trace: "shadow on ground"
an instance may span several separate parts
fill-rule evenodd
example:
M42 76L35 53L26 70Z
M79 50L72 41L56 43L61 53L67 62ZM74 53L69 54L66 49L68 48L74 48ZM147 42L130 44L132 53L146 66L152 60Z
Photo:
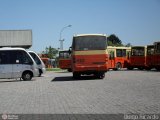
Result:
M6 79L7 80L0 80L0 83L4 83L11 82L22 82L20 80L16 80L14 79L10 80Z
M71 76L63 76L61 77L56 77L50 82L55 82L68 81L77 81L90 80L102 80L100 79L95 78L95 76L81 76L80 78L76 79L75 79Z
M31 81L35 81L35 79L29 80L25 80L25 81L21 79L22 80L18 79L0 79L0 83L10 83L14 82L12 83L17 82L24 82Z

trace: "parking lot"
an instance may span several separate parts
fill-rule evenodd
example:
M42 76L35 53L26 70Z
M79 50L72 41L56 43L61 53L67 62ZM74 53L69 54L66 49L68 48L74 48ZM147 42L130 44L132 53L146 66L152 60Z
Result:
M124 70L120 71L111 71L107 72L104 79L95 79L91 76L83 76L81 79L75 80L72 78L72 74L65 71L55 72L48 72L40 77L33 78L33 81L23 81L12 79L0 79L0 113L25 114L121 114L134 114L138 113L147 114L160 113L160 72L154 71L143 71L135 70L131 71Z

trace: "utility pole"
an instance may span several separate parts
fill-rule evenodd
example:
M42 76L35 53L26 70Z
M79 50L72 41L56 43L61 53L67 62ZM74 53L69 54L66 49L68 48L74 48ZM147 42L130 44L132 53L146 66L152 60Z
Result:
M62 33L64 30L65 29L72 26L73 25L68 25L64 27L63 27L60 32L60 40L59 38L60 44L60 50L63 50L63 45L64 39L62 39Z

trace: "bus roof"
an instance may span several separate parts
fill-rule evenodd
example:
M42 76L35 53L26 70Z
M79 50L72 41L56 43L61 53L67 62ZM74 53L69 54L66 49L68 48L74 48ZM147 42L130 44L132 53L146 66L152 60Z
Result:
M105 36L106 38L106 34L76 34L78 35L74 35L74 37L87 36Z
M59 52L66 52L70 50L68 50L59 50Z
M157 42L153 42L155 43L153 44L160 43L160 41L155 41Z
M133 46L130 48L140 48L145 47L147 46Z
M153 47L155 45L147 45L147 47Z
M118 47L114 46L107 46L107 48L112 49L112 48L115 49L131 49L131 47L119 46Z

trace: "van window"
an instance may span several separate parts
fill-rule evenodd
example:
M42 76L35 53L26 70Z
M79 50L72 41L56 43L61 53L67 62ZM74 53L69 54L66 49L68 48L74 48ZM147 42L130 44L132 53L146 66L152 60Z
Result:
M10 53L7 51L0 51L0 64L10 64L10 59L11 61L10 57Z
M22 63L25 64L33 64L33 62L29 55L24 51L22 51L22 55L23 53L22 57L23 57Z
M0 51L0 64L33 64L32 60L28 54L24 51L18 50L11 50L13 51L9 50L5 50L7 51Z
M12 55L12 64L22 64L23 62L23 55L22 51L10 51L10 52Z
M35 53L30 53L32 52L29 53L35 61L37 65L40 65L41 63L40 59L39 59Z

